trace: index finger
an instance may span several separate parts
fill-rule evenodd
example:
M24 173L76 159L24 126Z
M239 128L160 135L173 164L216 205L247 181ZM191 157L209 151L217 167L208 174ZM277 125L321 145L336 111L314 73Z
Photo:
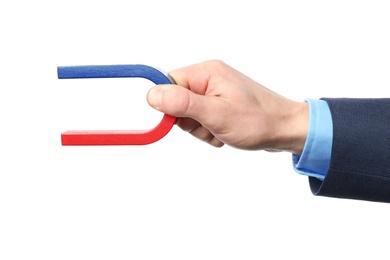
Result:
M218 75L218 70L220 70L222 64L226 66L224 63L218 60L211 60L208 61L192 65L177 69L170 72L169 71L169 75L175 80L176 84L191 90L192 92L203 95L207 94L207 89L210 84L210 81L214 79L214 75Z

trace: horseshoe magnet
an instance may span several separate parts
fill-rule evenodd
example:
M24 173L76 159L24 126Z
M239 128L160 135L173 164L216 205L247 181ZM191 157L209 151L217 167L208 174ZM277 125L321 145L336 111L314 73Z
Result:
M168 133L176 122L176 117L164 114L159 124L154 128L146 130L73 130L67 131L61 134L62 145L146 145L158 141ZM170 84L174 83L173 79L158 69L146 65L131 64L127 65L100 65L78 66L57 66L58 79L98 78L121 78L126 77L135 78L144 78L149 80L156 84Z

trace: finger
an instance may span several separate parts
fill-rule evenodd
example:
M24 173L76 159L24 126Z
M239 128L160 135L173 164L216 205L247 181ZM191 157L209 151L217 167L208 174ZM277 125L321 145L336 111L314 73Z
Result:
M176 85L157 85L149 90L147 97L147 101L151 106L160 111L167 114L178 117L187 117L195 119L197 121L202 122L208 120L206 115L211 114L207 112L215 111L213 108L215 102L211 102L206 98L213 98L196 94L189 90L183 87Z
M193 92L198 94L205 95L208 87L213 78L213 75L221 75L222 71L226 70L229 67L221 61L217 60L210 60L204 62L192 65L175 70L169 72L169 75L175 80L176 84L184 87L189 89Z
M199 129L202 125L197 121L191 118L179 118L176 123L181 129L190 133L197 138L208 143L213 146L217 147L221 147L225 144L222 142L217 138L213 135L211 138L203 136L207 136L203 133L199 134Z
M190 131L189 130L190 134L199 139L210 144L211 145L217 147L221 147L225 144L219 140L206 128L201 125L199 125L199 126Z
M207 143L209 143L209 144L215 147L219 147L217 148L224 146L224 143L220 141L220 140L215 137Z
M176 123L181 129L187 132L190 132L201 125L199 122L191 118L186 117L184 118L179 118Z

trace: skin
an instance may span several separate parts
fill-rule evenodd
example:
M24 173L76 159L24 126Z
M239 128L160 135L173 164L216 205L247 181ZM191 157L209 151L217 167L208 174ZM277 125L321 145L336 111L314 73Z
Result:
M177 84L169 85L158 85L148 90L147 99L149 105L161 112L177 117L177 125L185 131L215 147L221 147L225 144L239 149L250 150L285 151L301 155L308 131L309 117L308 106L306 102L296 102L278 94L265 87L219 60L211 60L174 70L168 74L174 79Z

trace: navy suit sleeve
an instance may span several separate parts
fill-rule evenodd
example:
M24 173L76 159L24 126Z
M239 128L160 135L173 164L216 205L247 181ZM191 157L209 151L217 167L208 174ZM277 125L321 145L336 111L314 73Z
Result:
M315 195L380 202L390 202L390 99L383 99L323 98L328 103L331 113L333 124L333 138L331 159L329 169L323 182L317 178L309 177L310 186L312 191Z

